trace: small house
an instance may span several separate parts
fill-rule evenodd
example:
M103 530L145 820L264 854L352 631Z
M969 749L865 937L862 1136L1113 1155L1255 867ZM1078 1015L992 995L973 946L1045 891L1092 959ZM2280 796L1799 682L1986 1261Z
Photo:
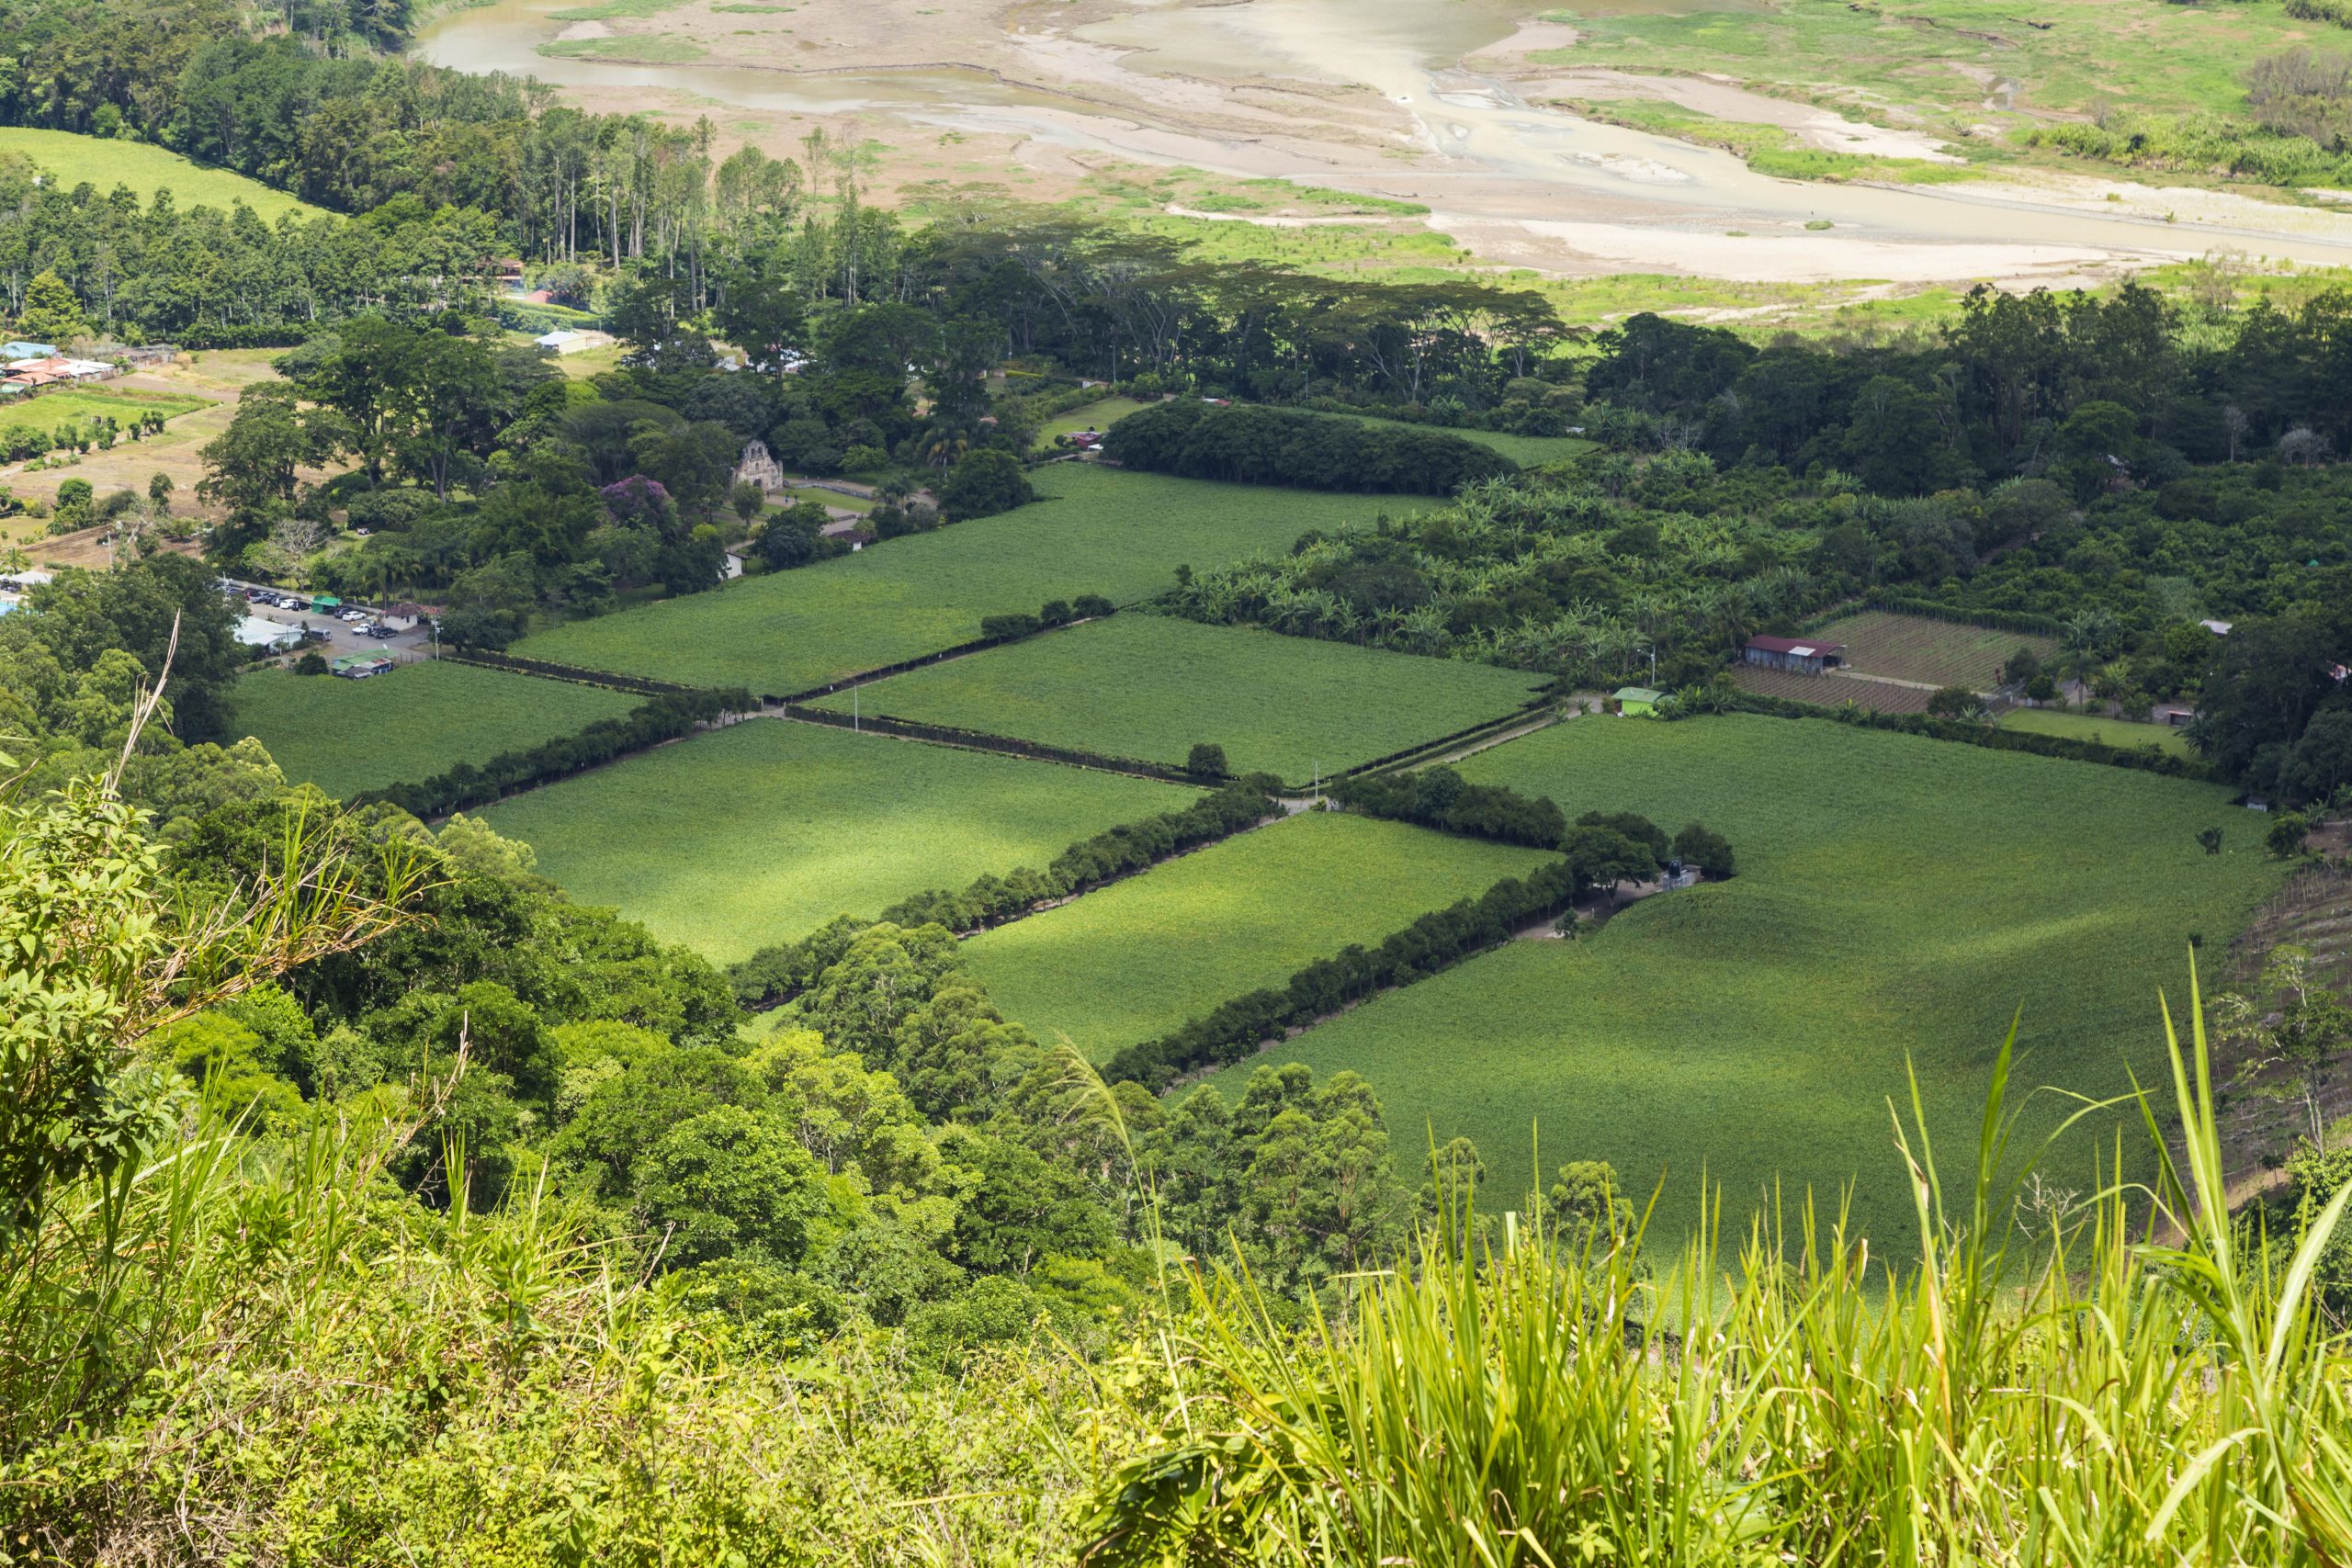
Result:
M1636 686L1628 686L1616 691L1611 698L1611 711L1621 716L1655 716L1657 704L1663 699L1664 694L1653 689Z
M366 678L395 669L395 662L388 655L370 653L353 653L338 657L332 661L331 669L334 674L349 678Z
M1759 635L1750 638L1743 650L1743 661L1752 666L1816 675L1844 665L1847 645L1809 638L1796 638Z
M424 608L413 602L404 601L389 606L378 618L381 624L396 631L406 631L412 629L426 616Z
M2151 722L2174 728L2185 727L2196 717L2196 710L2192 705L2176 702L2161 702L2153 705L2149 715Z
M2205 619L2199 622L2199 626L2213 635L2221 637L2229 636L2234 623L2215 619Z

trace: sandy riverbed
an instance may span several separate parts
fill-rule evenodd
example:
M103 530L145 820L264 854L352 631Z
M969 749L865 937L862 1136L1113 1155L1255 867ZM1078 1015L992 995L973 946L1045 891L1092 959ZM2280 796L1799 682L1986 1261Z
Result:
M726 134L788 153L813 121L889 144L895 178L1004 185L1038 200L1068 195L1094 170L1117 162L1183 165L1234 177L1275 176L1428 205L1428 222L1492 258L1566 276L1637 270L1755 279L1880 278L1923 283L2098 276L2219 249L2310 262L2352 264L2352 212L2275 206L2226 195L2052 177L1908 189L1780 181L1757 175L1726 152L1577 118L1551 106L1557 98L1651 96L1723 118L1775 124L1826 150L1910 158L1950 157L1931 138L1749 93L1727 83L1538 64L1531 53L1573 47L1573 26L1532 18L1521 0L1014 0L946 5L912 0L805 0L791 10L722 9L730 0L690 0L652 16L601 23L616 57L637 37L694 43L706 58L684 64L549 58L535 51L565 27L548 14L577 0L497 0L434 23L421 51L453 66L533 72L595 107L661 107L722 117Z

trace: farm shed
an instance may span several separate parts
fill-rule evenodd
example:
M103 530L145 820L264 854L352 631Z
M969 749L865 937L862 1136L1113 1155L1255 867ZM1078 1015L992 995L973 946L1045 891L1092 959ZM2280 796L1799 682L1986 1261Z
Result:
M2152 722L2176 728L2187 726L2196 717L2196 710L2192 705L2174 702L2162 702L2154 705L2149 716Z
M1749 665L1808 674L1819 674L1845 664L1846 644L1761 635L1751 637L1743 649L1743 660Z
M1614 712L1621 716L1654 716L1657 704L1665 694L1654 689L1636 686L1628 686L1615 691L1611 699Z

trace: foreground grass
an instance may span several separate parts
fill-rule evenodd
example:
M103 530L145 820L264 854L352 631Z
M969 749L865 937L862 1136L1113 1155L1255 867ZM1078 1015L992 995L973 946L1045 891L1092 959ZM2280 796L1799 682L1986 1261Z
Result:
M1887 1098L1905 1095L1905 1062L1914 1062L1936 1124L1966 1115L1981 1091L1989 1049L2021 1005L2025 1071L2034 1083L2105 1095L2153 1066L2145 1021L2152 987L2198 937L2217 952L2280 878L2222 789L2114 769L1854 729L1829 721L1731 716L1664 724L1574 721L1484 752L1461 765L1465 777L1555 796L1570 814L1594 806L1641 810L1671 830L1694 818L1728 836L1739 852L1739 878L1642 902L1585 941L1518 943L1372 1002L1288 1043L1280 1056L1371 1077L1403 1137L1473 1135L1504 1195L1526 1190L1538 1134L1544 1164L1605 1157L1643 1194L1668 1178L1674 1227L1688 1221L1702 1174L1744 1207L1778 1190L1828 1201L1854 1179L1858 1226L1874 1237L1902 1234L1908 1193L1884 1168ZM2077 1190L2089 1188L2088 1148L2077 1145L2049 1175ZM2233 828L2226 853L2207 856L2193 836L2212 824ZM2050 1099L2030 1112L2044 1126L2059 1111Z
M881 543L854 555L550 630L519 643L517 654L705 686L743 686L772 696L801 691L978 638L987 615L1035 611L1046 600L1097 593L1124 604L1163 591L1180 563L1204 569L1287 547L1307 530L1358 526L1405 506L1393 498L1326 495L1123 472L1089 464L1050 466L1034 476L1042 501L1005 514Z
M267 670L242 677L233 691L235 729L260 740L289 780L306 780L336 796L433 777L461 762L477 763L578 731L595 720L624 716L641 700L625 693L444 660L401 665L388 674L359 681Z
M15 155L33 162L68 190L86 182L103 197L119 186L127 186L145 201L160 189L169 189L181 210L205 205L224 211L240 200L270 225L288 211L306 220L325 216L324 210L232 171L203 166L180 154L149 143L22 127L0 128L0 156Z
M899 899L933 887L960 888L979 874L1045 864L1069 843L1108 828L1182 807L1192 791L1122 775L775 720L753 720L661 749L494 806L480 814L502 833L533 844L540 868L582 903L614 906L665 940L685 943L725 964L771 942L795 940L837 914L873 915Z
M1412 826L1332 814L1309 813L1230 839L1051 910L984 932L965 944L968 960L1001 1010L1048 1042L1065 1036L1093 1060L1172 1029L1234 996L1286 981L1295 970L1354 942L1369 946L1423 914L1483 892L1505 876L1521 874L1551 858L1535 852L1452 837Z
M1679 1260L1642 1253L1634 1206L1534 1211L1498 1235L1455 1173L1413 1264L1365 1275L1348 1309L1287 1331L1289 1314L1230 1275L1198 1283L1163 1352L1202 1380L1191 1399L1127 1402L1159 1428L1159 1445L1115 1472L1091 1522L1105 1559L1124 1564L1476 1562L1508 1568L1581 1562L2320 1565L2352 1552L2352 1427L2340 1395L2347 1345L2316 1274L2352 1188L2311 1217L2307 1231L2266 1247L2230 1216L2200 1010L2192 983L2186 1043L2165 1022L2151 1106L2131 1135L2161 1179L2141 1200L2110 1187L2080 1205L2027 1177L2036 1147L2020 1125L2007 1046L1987 1064L1979 1115L1941 1122L1906 1103L1877 1163L1908 1178L1916 1197L1905 1224L1872 1247L1823 1211L1738 1206L1728 1232L1702 1223ZM2178 1168L2158 1142L2158 1113L2184 1130Z
M2122 720L2046 708L2015 708L2000 716L2000 728L2099 742L2115 747L2134 748L2153 745L2169 756L2192 757L2196 754L2181 730L2171 726Z
M1295 784L1457 731L1521 706L1542 688L1523 672L1132 613L915 671L860 689L861 712L1003 735L1120 758L1182 765L1194 742L1218 743L1236 773L1268 772ZM848 713L852 698L839 694L818 705Z

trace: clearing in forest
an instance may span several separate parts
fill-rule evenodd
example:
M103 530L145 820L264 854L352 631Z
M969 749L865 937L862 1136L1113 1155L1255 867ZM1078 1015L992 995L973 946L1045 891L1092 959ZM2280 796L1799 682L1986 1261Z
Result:
M1448 735L1525 706L1544 684L1524 671L1130 613L918 670L862 688L856 701L862 713L1000 735L1116 758L1182 766L1195 742L1219 745L1233 773L1268 772L1295 785ZM817 705L850 712L851 697L838 693Z
M2056 709L2016 707L2001 715L2000 728L2101 743L2113 747L2131 749L2153 746L2168 755L2188 758L2196 756L2182 729L2167 725L2118 719Z
M1289 547L1305 532L1360 526L1411 505L1393 497L1329 495L1117 471L1091 464L1064 463L1039 469L1032 478L1043 500L1011 513L879 543L856 554L552 629L517 644L516 654L700 686L743 687L769 696L791 694L974 640L989 615L1036 612L1045 602L1094 593L1125 604L1166 590L1178 565L1206 569Z
M1461 764L1465 777L1553 796L1571 816L1591 807L1638 809L1671 831L1696 818L1729 837L1739 855L1736 879L1645 899L1578 942L1520 942L1371 1002L1257 1059L1363 1071L1380 1093L1399 1147L1465 1134L1476 1139L1501 1205L1526 1190L1537 1134L1544 1170L1579 1157L1611 1160L1639 1201L1667 1179L1658 1224L1671 1235L1695 1215L1702 1174L1739 1210L1779 1189L1792 1216L1808 1189L1827 1215L1857 1175L1856 1221L1883 1247L1913 1244L1909 1193L1885 1177L1889 1097L1907 1110L1906 1058L1917 1066L1933 1131L1955 1147L1973 1144L1990 1061L2020 1007L2018 1089L2048 1085L2106 1097L2162 1068L2158 988L2183 1004L2192 938L2216 953L2282 876L2223 789L2142 773L1809 721L1732 715L1671 723L1569 722L1498 747ZM2086 1134L2062 1148L2044 1176L2083 1192L2097 1185ZM2020 1141L2035 1142L2057 1122L2068 1102L2036 1096ZM2227 824L2224 853L2206 854L2195 834ZM1219 1080L1230 1096L1255 1063L1244 1063Z
M577 732L596 720L624 716L642 700L626 693L445 660L401 664L388 673L362 680L299 675L275 668L244 675L233 688L234 735L257 738L290 781L309 780L334 796L426 780L463 761L480 765L493 757Z
M1221 841L1057 908L982 933L966 944L968 961L1000 1010L1049 1043L1065 1034L1093 1061L1169 1031L1233 998L1261 987L1281 987L1297 969L1356 942L1371 947L1427 912L1480 895L1504 877L1522 875L1553 858L1539 852L1458 838L1413 826L1342 814L1309 812Z
M2058 652L2057 641L2047 636L1884 611L1868 611L1841 618L1805 635L1828 643L1846 643L1849 666L1857 672L1937 685L1956 685L1981 692L1996 686L2001 667L2022 647L2045 662Z
M780 720L753 719L650 751L489 807L480 814L500 832L533 844L540 868L580 903L614 906L665 940L685 943L725 964L770 943L796 940L839 913L867 916L923 889L961 888L980 874L1043 867L1070 843L1118 824L1182 808L1193 791L1122 775Z
M19 156L37 165L67 191L87 183L103 197L119 186L127 186L145 202L159 189L169 189L180 211L205 205L225 213L241 201L266 223L274 225L281 215L289 211L305 220L327 216L326 210L229 170L207 166L153 143L40 129L0 127L0 156Z

